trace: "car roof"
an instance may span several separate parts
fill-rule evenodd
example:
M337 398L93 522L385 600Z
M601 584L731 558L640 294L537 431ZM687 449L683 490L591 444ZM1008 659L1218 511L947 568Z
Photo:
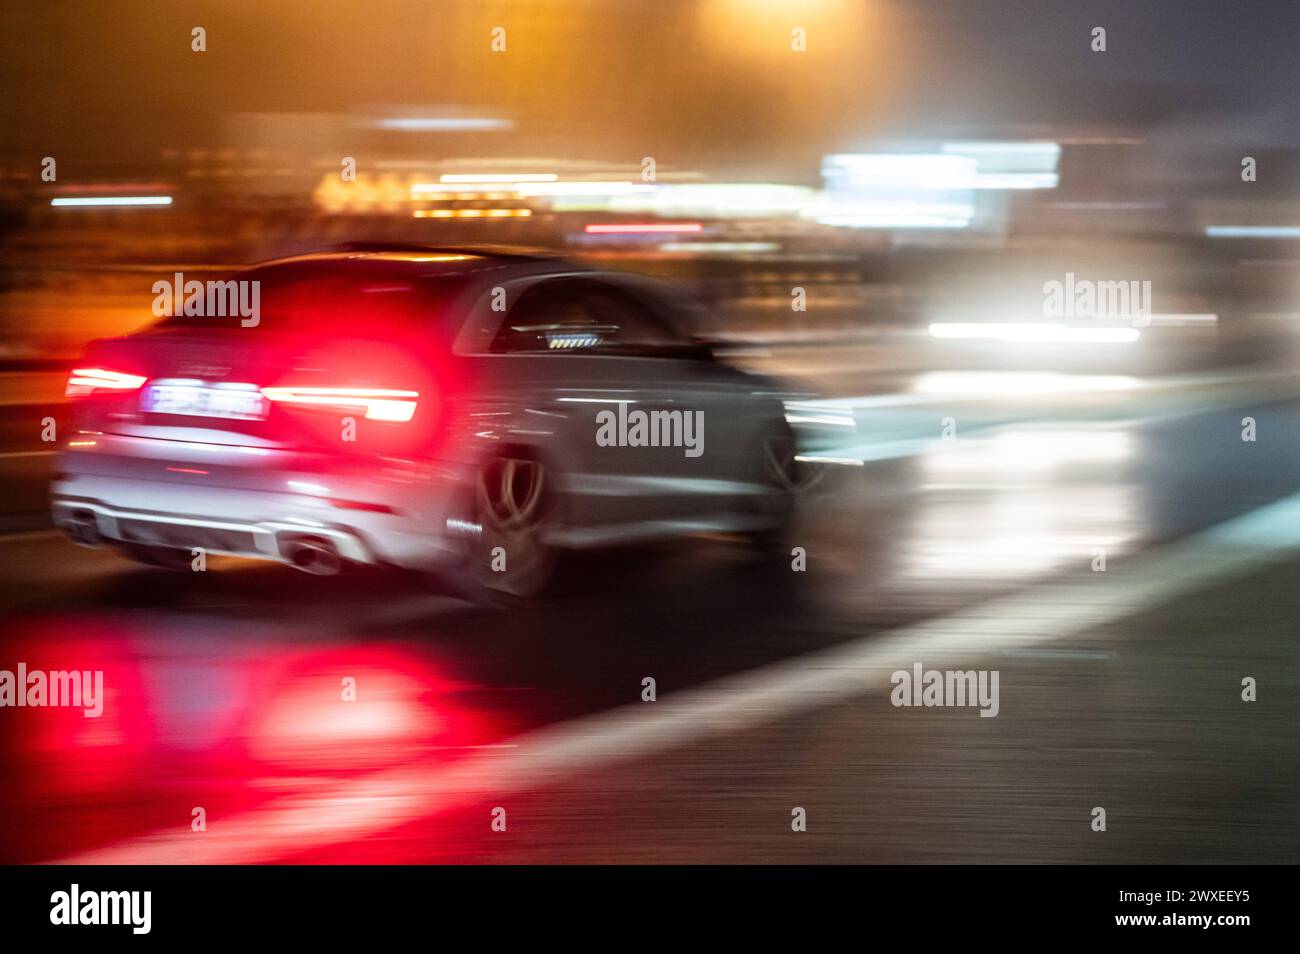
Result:
M268 260L249 266L248 271L274 270L311 271L326 269L342 273L357 272L400 274L416 277L443 277L468 276L478 272L512 266L531 266L527 271L561 267L569 271L583 269L554 256L528 250L498 246L460 245L456 246L388 243L350 243L339 248Z

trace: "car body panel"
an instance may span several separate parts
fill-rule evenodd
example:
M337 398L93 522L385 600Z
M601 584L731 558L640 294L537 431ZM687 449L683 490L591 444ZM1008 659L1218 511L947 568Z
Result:
M345 559L423 569L458 553L458 538L475 530L466 509L479 469L493 455L520 453L546 460L562 516L548 531L550 542L567 547L595 546L684 532L762 529L784 513L784 494L763 473L761 442L786 427L774 383L708 359L670 326L686 307L678 292L645 279L594 272L560 262L487 257L455 272L456 256L432 251L308 256L254 267L243 274L275 278L280 268L310 289L313 275L383 275L377 288L361 281L361 291L445 292L429 309L427 330L418 306L398 337L386 338L368 322L348 317L351 298L340 296L338 323L326 314L322 333L279 317L260 330L164 322L135 335L91 344L85 360L148 378L140 393L80 399L78 433L62 447L52 492L54 518L77 542L195 547L287 561L287 541L310 534L330 541ZM405 424L369 420L327 409L268 406L261 420L162 412L149 386L176 380L201 389L262 387L285 379L336 382L347 380L419 389L417 415ZM529 300L536 315L571 293L592 295L621 322L624 308L639 312L611 334L642 324L669 345L641 352L565 350L519 353L493 350L502 334L570 344L571 333L519 322ZM598 413L619 408L703 414L701 453L692 456L684 447L600 446ZM356 439L340 443L338 427L350 419Z

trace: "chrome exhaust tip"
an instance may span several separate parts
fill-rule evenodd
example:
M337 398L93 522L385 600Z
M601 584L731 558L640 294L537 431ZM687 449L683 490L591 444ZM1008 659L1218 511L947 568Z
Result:
M312 538L296 540L290 543L286 551L289 562L297 569L315 575L325 576L338 574L342 567L342 559L333 545L327 541Z
M72 542L82 546L91 547L100 547L105 544L99 530L97 520L93 512L86 510L79 510L73 512L67 520L62 523L62 529Z

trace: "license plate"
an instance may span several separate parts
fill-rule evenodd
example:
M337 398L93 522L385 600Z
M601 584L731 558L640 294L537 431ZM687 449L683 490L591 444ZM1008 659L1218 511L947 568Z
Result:
M152 413L249 420L266 418L266 401L260 391L250 388L212 387L175 384L155 384L146 388L142 398L142 410Z

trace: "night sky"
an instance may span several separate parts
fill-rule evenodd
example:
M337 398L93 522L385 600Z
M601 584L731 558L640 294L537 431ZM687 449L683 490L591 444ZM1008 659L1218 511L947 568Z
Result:
M518 2L423 0L416 2L166 2L8 4L1 16L6 105L0 155L9 164L48 154L138 162L145 171L163 147L221 147L229 114L241 112L347 112L382 107L456 106L513 118L517 131L469 144L428 139L430 157L453 150L635 161L649 153L681 167L743 175L806 179L823 153L891 137L1031 127L1137 127L1197 122L1249 141L1293 145L1300 127L1300 4L1198 0L912 0L761 0ZM1088 47L1092 26L1106 27L1108 52L1095 54ZM807 29L808 53L789 52L790 27ZM191 27L208 29L208 53L190 52ZM507 53L490 52L490 29L507 27Z

